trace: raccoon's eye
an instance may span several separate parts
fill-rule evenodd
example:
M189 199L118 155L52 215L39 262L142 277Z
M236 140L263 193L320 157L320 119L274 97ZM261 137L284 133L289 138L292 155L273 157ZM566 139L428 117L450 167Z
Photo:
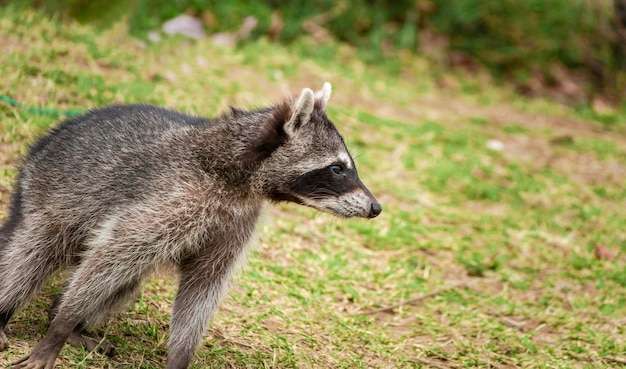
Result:
M331 171L336 174L341 174L343 171L343 167L341 165L335 164L330 166Z

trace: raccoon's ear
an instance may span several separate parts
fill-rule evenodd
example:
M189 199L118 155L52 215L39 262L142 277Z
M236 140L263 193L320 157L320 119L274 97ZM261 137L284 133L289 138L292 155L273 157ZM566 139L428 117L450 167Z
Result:
M309 122L315 105L315 97L312 90L305 88L296 102L285 102L274 107L271 117L263 123L256 135L251 141L241 158L243 165L247 167L256 165L270 156L276 149L287 141L290 137L294 136L301 127ZM231 113L236 116L236 110Z
M328 102L330 98L332 88L330 83L329 82L325 82L321 91L316 92L315 96L316 102L316 107L320 106L319 107L322 111L326 111L326 109Z
M293 106L289 120L284 124L284 130L288 136L293 136L301 127L309 122L311 118L311 115L315 106L315 97L313 92L310 88L305 88L296 102Z

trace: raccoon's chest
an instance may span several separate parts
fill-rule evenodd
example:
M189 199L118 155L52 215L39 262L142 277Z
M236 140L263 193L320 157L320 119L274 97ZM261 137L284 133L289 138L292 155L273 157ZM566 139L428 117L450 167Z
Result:
M231 206L226 208L222 207L214 209L208 209L208 221L204 224L200 225L205 233L207 243L207 247L223 245L243 245L247 243L253 235L262 209L262 204L241 206L243 205Z
M231 252L238 252L243 251L253 237L258 220L263 207L263 203L255 204L218 204L212 203L208 204L196 203L195 208L180 212L175 210L168 219L163 219L160 235L168 240L161 239L162 247L170 249L168 253L176 259L183 259L187 256L195 254L203 254L207 251L221 253L227 250Z

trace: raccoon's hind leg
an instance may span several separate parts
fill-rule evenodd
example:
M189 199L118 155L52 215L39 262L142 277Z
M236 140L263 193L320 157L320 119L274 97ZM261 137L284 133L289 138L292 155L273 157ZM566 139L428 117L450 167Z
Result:
M8 347L8 339L4 331L4 329L10 318L12 314L12 312L8 312L0 314L0 351L5 351Z
M28 301L34 293L38 291L47 278L64 263L63 255L55 250L55 242L42 231L43 227L26 227L22 222L10 224L10 219L2 228L2 234L0 234L0 285L0 352L8 347L8 341L4 329L13 313Z
M14 310L8 310L0 314L0 352L6 350L8 347L8 339L4 331L5 328ZM9 228L10 221L7 221L0 229L0 260L2 260L4 251L9 241L9 239L12 233L12 229ZM0 268L0 274L2 271Z
M9 214L0 228L0 275L4 275L2 267L2 261L5 257L6 250L9 242L15 230L22 221L21 206L21 197L19 191L16 191ZM0 313L0 351L5 351L8 347L8 340L4 330L9 320L13 313L14 309L8 309L5 311Z

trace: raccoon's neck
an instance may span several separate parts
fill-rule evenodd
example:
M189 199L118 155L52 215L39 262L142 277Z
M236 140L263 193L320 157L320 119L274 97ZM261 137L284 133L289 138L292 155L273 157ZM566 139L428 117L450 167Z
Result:
M232 192L245 197L256 197L253 184L254 168L240 160L248 148L254 134L254 121L249 121L244 125L230 119L225 119L214 124L210 124L200 129L189 132L192 144L190 145L191 153L196 159L202 172L216 185L223 191Z

